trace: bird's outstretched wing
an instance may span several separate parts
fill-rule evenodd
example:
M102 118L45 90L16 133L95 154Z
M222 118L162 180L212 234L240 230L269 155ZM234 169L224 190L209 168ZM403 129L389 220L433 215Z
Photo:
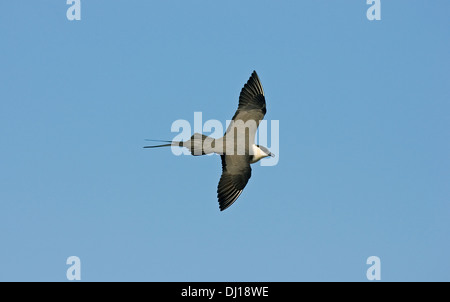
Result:
M222 163L222 175L219 182L217 191L220 210L223 211L234 203L241 194L251 176L251 168L247 156L243 155L221 155Z
M234 203L241 194L251 176L250 157L249 153L250 147L254 142L255 135L260 122L263 119L266 112L266 105L263 88L257 74L254 70L249 79L242 89L239 98L239 104L236 112L232 119L232 122L228 128L223 139L226 146L225 155L221 155L222 163L222 175L220 179L217 191L220 211L223 211ZM239 146L244 148L246 152L241 155L236 150Z
M260 121L264 118L266 111L266 105L263 88L256 72L254 70L249 79L242 89L239 98L239 103L238 108L232 119L230 124L225 133L224 138L225 144L230 145L226 148L232 148L238 146L245 146L244 148L248 151L250 146L254 143L256 134Z
M263 88L259 78L255 70L253 72L249 79L240 92L238 108L235 114L232 119L235 120L240 120L247 121L248 119L252 119L259 123L259 121L263 119L266 112L266 105Z

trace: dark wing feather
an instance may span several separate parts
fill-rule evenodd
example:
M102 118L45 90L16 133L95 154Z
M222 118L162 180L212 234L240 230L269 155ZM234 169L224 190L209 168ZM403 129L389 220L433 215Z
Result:
M239 98L239 103L237 111L233 117L233 121L227 130L224 140L226 144L230 144L234 147L241 144L245 144L247 155L221 155L222 163L222 175L219 182L217 191L220 211L223 211L234 203L241 194L251 176L250 159L248 153L249 146L254 142L254 138L257 128L251 129L247 135L244 130L233 124L234 121L241 121L245 123L250 120L255 121L255 126L258 127L260 121L263 119L266 112L266 106L263 88L256 72L254 70L249 79L242 89ZM233 131L233 140L228 137L230 131Z
M266 113L266 105L263 88L259 78L255 70L253 72L249 79L242 89L239 98L239 103L238 108L235 114L232 119L235 120L241 120L246 121L250 118L255 119L257 123L264 118L264 116ZM241 113L249 112L247 111L251 111L252 115L245 114L241 116Z
M251 168L249 163L248 156L242 155L221 155L222 163L222 175L220 179L217 192L218 194L219 207L221 211L223 211L234 203L241 194L251 176Z
M254 143L256 134L260 121L264 118L266 111L266 105L263 88L257 73L254 70L249 79L242 89L239 98L239 103L238 108L232 119L232 121L226 131L224 139L228 145L240 146L245 144L245 148L248 152L250 145Z

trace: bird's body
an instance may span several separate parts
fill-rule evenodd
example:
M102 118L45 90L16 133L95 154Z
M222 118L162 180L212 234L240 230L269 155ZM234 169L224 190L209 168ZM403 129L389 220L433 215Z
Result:
M186 147L190 151L192 155L203 155L212 153L216 153L221 156L222 164L222 175L220 179L217 191L220 210L224 210L234 203L241 194L251 176L251 169L250 164L258 162L262 158L270 156L274 156L267 148L254 144L255 138L258 125L263 118L266 112L266 106L264 92L258 76L254 70L248 81L241 90L238 108L230 124L223 137L216 139L202 134L196 133L188 140L183 142L174 141L167 144L154 146L146 146L146 148L162 147L167 146L175 146Z

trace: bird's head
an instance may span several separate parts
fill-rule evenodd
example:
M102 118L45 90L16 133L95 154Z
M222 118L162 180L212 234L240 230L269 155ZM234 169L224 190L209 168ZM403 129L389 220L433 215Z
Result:
M263 146L257 145L256 145L261 151L262 155L264 155L264 157L275 157L275 154L274 154L268 150L269 149Z
M253 145L253 154L251 159L251 163L254 163L258 161L263 158L268 157L275 157L275 155L269 151L266 147L258 145Z

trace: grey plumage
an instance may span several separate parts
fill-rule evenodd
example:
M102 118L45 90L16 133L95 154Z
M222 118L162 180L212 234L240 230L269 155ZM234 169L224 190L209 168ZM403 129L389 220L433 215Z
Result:
M236 149L232 155L221 155L222 165L222 172L217 191L220 211L224 210L233 204L241 194L251 176L251 169L250 165L251 159L251 154L250 145L254 143L256 131L259 124L266 112L266 104L263 89L257 74L254 70L251 76L240 92L238 108L231 121L241 121L245 123L249 121L254 121L253 129L249 129L248 133L242 133L242 129L237 129L235 123L231 123L226 132L223 139L227 142L232 132L235 132L233 138L236 143L235 146L241 144L245 144L245 154L239 156Z
M221 156L222 166L222 173L217 190L217 194L220 210L223 211L233 204L238 198L247 184L251 176L251 169L250 164L259 161L262 157L274 156L267 148L254 144L256 132L260 122L264 118L266 111L266 103L263 88L257 73L254 70L249 79L240 92L238 108L232 119L230 124L222 138L214 139L208 136L196 133L188 140L184 142L174 141L166 141L168 144L153 146L147 146L144 148L151 148L167 146L176 146L185 147L189 149L192 155L201 155L213 153L217 153Z

